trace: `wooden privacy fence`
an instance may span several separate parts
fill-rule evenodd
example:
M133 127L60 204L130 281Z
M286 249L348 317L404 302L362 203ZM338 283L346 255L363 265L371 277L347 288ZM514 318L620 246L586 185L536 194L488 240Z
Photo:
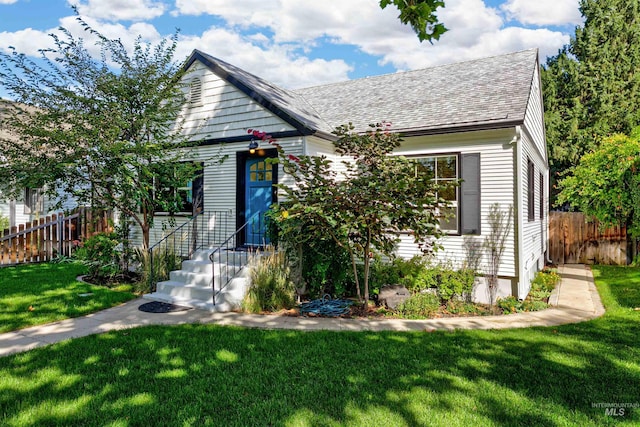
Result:
M550 212L549 221L549 256L554 264L570 264L575 263L623 265L627 265L627 239L626 228L622 226L600 229L598 222L589 220L584 214L576 212Z
M71 214L67 215L59 213L8 229L5 229L0 237L0 266L49 261L59 255L70 256L74 248L78 246L79 242L99 232L111 231L110 224L112 217L111 212L105 211L97 213L85 208L81 208Z

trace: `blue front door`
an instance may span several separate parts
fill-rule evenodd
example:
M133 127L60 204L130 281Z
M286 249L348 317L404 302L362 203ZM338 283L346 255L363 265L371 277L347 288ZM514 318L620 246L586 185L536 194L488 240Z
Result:
M247 245L257 246L269 243L266 234L265 212L267 211L272 203L272 183L273 175L272 164L267 162L265 158L249 158L246 162L246 180L245 203L245 218L248 223L245 234L245 241Z

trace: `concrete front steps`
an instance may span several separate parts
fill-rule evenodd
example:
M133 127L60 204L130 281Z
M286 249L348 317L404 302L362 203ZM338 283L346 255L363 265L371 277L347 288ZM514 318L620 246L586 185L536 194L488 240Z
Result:
M143 298L151 300L165 302L216 312L227 312L239 308L248 288L247 268L243 267L218 294L221 281L220 276L225 280L232 273L232 269L245 264L252 255L245 252L237 251L224 251L217 253L213 268L209 257L213 250L201 250L195 252L191 259L183 261L181 270L170 272L170 280L157 283L155 292L143 296ZM215 305L213 299L212 280L215 270L215 288L216 292Z

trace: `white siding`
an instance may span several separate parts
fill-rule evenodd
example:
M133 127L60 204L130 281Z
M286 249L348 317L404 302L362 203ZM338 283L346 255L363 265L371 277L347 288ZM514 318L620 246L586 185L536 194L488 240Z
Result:
M521 233L520 279L518 286L518 297L523 298L528 294L531 282L536 272L545 266L545 254L548 248L548 196L549 176L544 125L542 101L538 67L536 67L533 78L531 91L521 135L521 164L520 185L523 211L520 217ZM528 180L527 161L532 160L534 167L533 181L534 191L534 220L529 222L528 199L528 189L530 184ZM540 218L540 209L541 191L544 216ZM540 173L544 178L544 189L540 185Z
M460 267L467 257L465 246L465 239L473 239L483 243L489 231L487 217L491 204L498 203L505 210L515 205L514 190L514 153L513 146L510 142L515 134L513 129L498 131L469 132L462 134L439 135L426 137L407 138L396 152L405 155L421 155L455 153L480 153L481 191L481 235L470 236L460 235L445 236L440 242L443 247L436 255L438 262L450 262L455 266ZM499 274L506 277L513 277L517 276L514 223L512 224ZM404 237L399 247L398 255L408 258L419 252L408 236ZM486 258L481 263L481 268L486 268Z
M334 146L331 141L319 138L315 136L307 136L305 142L305 150L304 154L311 156L324 156L333 161L334 161L340 157L336 155Z
M524 129L530 136L531 142L545 163L547 160L547 153L545 132L543 108L539 75L539 68L535 67L530 96L528 103L524 121Z
M209 68L197 61L194 62L186 76L187 81L196 77L202 79L202 104L195 106L185 106L184 113L186 118L184 131L194 139L207 139L246 136L248 127L270 133L294 130L293 127L254 101L244 93L212 72Z

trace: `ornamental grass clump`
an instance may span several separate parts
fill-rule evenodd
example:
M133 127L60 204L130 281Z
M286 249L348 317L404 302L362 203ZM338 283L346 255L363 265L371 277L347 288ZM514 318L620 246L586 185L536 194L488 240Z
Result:
M263 254L256 255L249 265L250 286L244 299L242 305L244 311L252 313L258 313L268 311L276 311L284 309L289 309L295 305L295 287L290 277L291 272L284 252L269 251Z

